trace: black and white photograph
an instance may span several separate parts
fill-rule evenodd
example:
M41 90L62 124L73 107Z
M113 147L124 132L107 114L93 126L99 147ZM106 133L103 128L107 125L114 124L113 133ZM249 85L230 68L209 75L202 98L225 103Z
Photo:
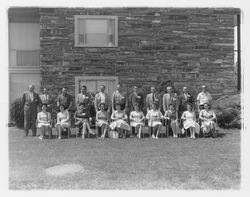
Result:
M244 24L246 19L243 6L207 6L153 5L148 6L145 2L141 5L87 5L83 3L75 4L45 5L11 4L5 8L5 29L8 40L6 64L8 78L6 107L8 112L6 127L6 140L8 152L8 178L7 183L9 191L66 190L119 190L188 191L207 190L240 191L242 187L242 160L247 156L243 154L242 135L246 127L243 118L243 96L247 86L242 82L247 76L243 74L245 66L243 45Z

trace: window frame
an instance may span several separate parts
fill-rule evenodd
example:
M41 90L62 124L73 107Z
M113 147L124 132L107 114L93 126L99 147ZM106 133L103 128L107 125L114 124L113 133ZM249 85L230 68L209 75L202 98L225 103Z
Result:
M118 47L118 16L114 16L100 15L75 15L74 18L74 46L77 47L85 47L85 48L89 47L94 48L94 47L111 48ZM79 38L79 34L77 33L79 28L78 25L78 21L79 19L83 19L102 20L106 20L111 19L115 21L115 33L114 37L115 41L115 44L111 46L105 45L99 44L101 45L94 45L82 44L78 42Z

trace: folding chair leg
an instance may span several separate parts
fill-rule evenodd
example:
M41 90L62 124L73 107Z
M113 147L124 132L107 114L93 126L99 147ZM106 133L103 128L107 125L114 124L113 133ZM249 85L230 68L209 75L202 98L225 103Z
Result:
M70 138L70 128L67 128L68 134L68 138Z
M169 135L169 125L166 125L166 136L168 139Z

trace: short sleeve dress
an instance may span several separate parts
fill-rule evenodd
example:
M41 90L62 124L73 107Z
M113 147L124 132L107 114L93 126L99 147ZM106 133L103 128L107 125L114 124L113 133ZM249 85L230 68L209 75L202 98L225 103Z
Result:
M144 126L143 120L140 119L144 118L143 112L132 111L130 115L130 119L131 118L135 119L131 121L130 125L133 127L138 127L136 126L140 125Z

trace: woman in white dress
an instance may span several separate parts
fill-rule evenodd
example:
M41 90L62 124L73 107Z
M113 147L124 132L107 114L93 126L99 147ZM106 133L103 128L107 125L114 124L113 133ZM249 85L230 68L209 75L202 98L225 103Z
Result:
M162 126L162 122L161 121L163 117L162 113L157 109L158 105L155 101L152 105L152 109L148 111L147 116L146 114L146 119L148 119L148 125L149 127L153 127L153 131L152 138L157 139L158 139L158 136L160 132Z
M141 138L141 133L144 125L143 121L145 117L144 116L143 112L139 111L139 107L137 103L133 105L135 106L134 107L135 111L132 111L130 114L130 118L129 116L131 123L130 121L130 126L133 127L134 127L136 134L137 132L137 137L140 138Z
M121 137L122 135L123 137L124 138L125 138L127 134L127 131L130 131L130 127L126 121L127 120L127 116L125 112L121 110L121 106L120 104L116 104L116 110L112 112L111 118L113 121L110 125L110 127L112 130L117 129Z
M49 132L50 132L51 126L51 114L45 110L47 110L47 104L42 104L42 111L37 114L37 129L38 127L41 131L41 136L40 134L39 139L41 139L41 141L44 137L46 130Z
M216 116L213 110L210 109L210 105L207 103L204 104L204 109L200 111L199 117L201 120L201 127L203 130L205 136L210 134L214 137L216 136L216 132L218 128L217 124L216 123Z
M63 129L65 128L69 128L70 126L70 118L69 113L66 109L65 111L65 106L61 104L59 107L60 111L57 115L57 122L56 124L58 132L58 139L61 139L61 134Z
M200 131L200 127L198 123L196 121L196 117L195 113L192 109L192 108L191 104L187 104L187 111L183 112L181 119L183 119L183 125L184 129L190 129L190 134L191 134L190 138L195 139L195 133L199 133ZM185 130L184 131L185 133Z
M96 117L96 121L97 127L100 127L101 129L101 134L102 132L101 139L104 139L106 135L107 130L109 129L109 125L108 123L109 119L107 111L105 111L105 103L101 103L99 109L100 107L100 111L97 112Z
M171 130L172 128L173 133L173 137L176 138L177 138L179 133L180 133L179 123L178 122L178 117L176 109L175 111L175 106L173 104L169 104L169 108L165 113L164 118L169 121L170 125Z

